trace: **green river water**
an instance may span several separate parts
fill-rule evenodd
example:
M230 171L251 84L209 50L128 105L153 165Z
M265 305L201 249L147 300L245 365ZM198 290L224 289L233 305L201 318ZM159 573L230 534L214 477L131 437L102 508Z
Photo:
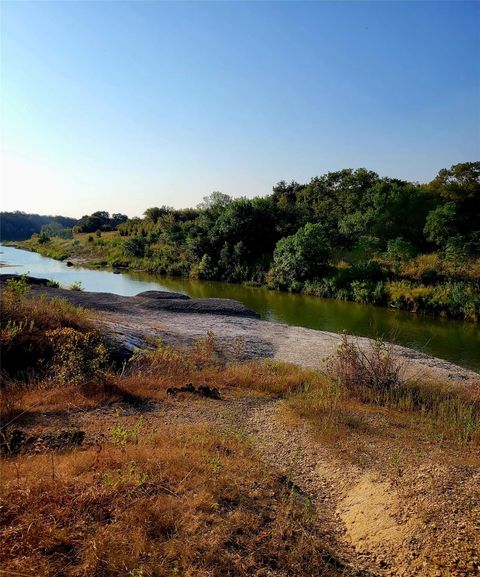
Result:
M477 324L461 322L411 314L403 311L394 311L385 308L281 292L226 283L154 276L142 273L130 273L116 274L108 270L94 270L78 267L67 267L64 263L30 252L0 245L0 258L3 273L27 273L32 276L53 279L65 286L80 281L85 290L99 292L110 292L123 295L134 295L147 290L166 290L184 293L195 298L217 297L235 299L257 312L266 320L334 332L346 331L351 334L370 337L382 337L475 370L480 371L480 330Z

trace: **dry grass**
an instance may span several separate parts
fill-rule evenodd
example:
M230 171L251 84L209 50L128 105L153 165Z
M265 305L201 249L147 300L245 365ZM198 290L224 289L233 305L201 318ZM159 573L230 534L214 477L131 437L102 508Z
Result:
M402 459L415 460L422 450L427 455L433 438L447 441L456 449L443 454L466 457L466 445L480 445L480 388L460 391L442 384L406 382L392 350L379 342L369 354L358 350L346 339L333 362L331 377L285 363L269 361L227 362L211 333L188 349L177 349L160 344L156 349L139 353L121 373L105 372L100 379L82 372L83 380L55 373L47 378L41 371L32 372L27 380L8 380L2 389L4 417L14 420L7 429L30 423L68 423L70 412L93 409L116 402L131 402L129 419L118 416L106 439L98 433L102 412L92 411L85 433L99 445L40 454L22 453L6 458L3 468L2 511L0 558L2 571L42 577L64 577L263 576L331 576L349 573L329 552L308 500L263 467L250 441L240 429L201 425L143 425L134 406L148 400L164 401L167 387L206 384L219 389L223 398L236 395L282 399L287 410L300 422L308 421L324 440L330 440L352 457L364 460L367 446L371 452L371 461L396 475L404 468ZM16 322L31 319L41 343L60 334L55 329L71 328L88 334L91 328L83 312L62 304L55 311L47 301L31 301L23 294L16 318L12 300L8 314ZM74 363L76 347L63 350L65 365Z
M86 311L70 304L63 299L29 298L28 294L29 288L25 280L7 281L7 286L1 289L1 315L0 336L2 373L20 375L24 378L31 371L37 371L45 367L45 362L51 354L51 344L48 338L48 332L60 328L68 328L83 332L93 332L93 326L89 320Z
M392 345L388 345L380 341L373 343L369 351L363 350L353 341L344 335L337 353L331 360L329 369L331 377L337 385L347 390L352 397L369 404L382 406L409 413L416 419L420 418L426 427L461 444L480 445L480 387L461 388L443 383L412 381L405 378L403 365L396 356Z
M18 458L7 461L4 466L3 517L1 558L3 570L41 576L65 575L74 576L163 576L184 575L207 576L286 575L341 575L317 531L311 508L264 470L247 441L240 436L198 426L169 427L157 430L122 434L122 426L120 422L110 441L97 449L79 450L63 454L35 456L27 460Z

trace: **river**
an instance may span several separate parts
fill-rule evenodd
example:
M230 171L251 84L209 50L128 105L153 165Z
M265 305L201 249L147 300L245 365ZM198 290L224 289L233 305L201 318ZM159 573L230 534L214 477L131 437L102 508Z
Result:
M129 296L148 290L165 290L183 293L195 298L217 297L235 299L257 312L266 320L334 332L345 331L350 334L375 338L379 336L405 346L417 349L434 356L448 360L470 369L480 371L480 330L477 324L416 315L402 311L393 311L385 308L294 294L219 282L155 276L142 273L128 273L116 274L108 270L95 270L79 267L67 267L64 263L30 252L0 245L0 261L3 273L27 274L31 276L53 279L65 287L79 281L85 290L97 292L108 292Z

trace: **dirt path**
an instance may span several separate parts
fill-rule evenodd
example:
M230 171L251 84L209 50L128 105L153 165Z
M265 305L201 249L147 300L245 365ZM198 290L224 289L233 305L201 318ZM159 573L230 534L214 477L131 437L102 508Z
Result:
M370 574L400 577L449 577L454 575L471 576L480 575L479 553L480 549L480 519L466 532L461 500L465 501L466 508L480 497L480 475L477 469L465 467L461 472L428 463L417 471L414 466L401 486L373 468L368 470L337 458L315 438L307 423L284 420L281 400L253 407L245 422L245 427L255 439L264 459L275 469L282 470L301 491L305 491L313 499L318 517L328 534L332 536L337 550L355 567Z
M211 424L249 439L272 473L283 479L286 489L301 499L307 509L313 508L320 533L335 555L350 571L351 577L436 577L480 575L475 533L480 527L480 517L477 526L462 524L472 504L480 501L480 475L476 467L441 467L431 459L422 467L411 466L399 485L375 466L365 468L339 458L328 445L318 441L308 423L288 418L283 401L254 397L232 391L224 391L220 401L195 397L187 394L148 403L144 408L124 404L50 415L39 414L28 422L28 430L32 435L57 431L69 427L86 432L85 444L96 444L109 441L113 429L120 417L128 428L141 420L143 431L153 431L158 427L169 425Z
M411 533L414 522L399 523L396 518L400 510L398 497L389 483L379 480L374 475L335 461L321 445L314 441L307 426L289 426L281 416L281 403L272 402L267 405L256 407L246 421L246 427L257 440L260 449L266 461L273 467L284 469L298 487L309 494L314 500L317 512L321 516L322 522L354 564L374 574L407 576L417 574L406 571L399 566L399 550Z

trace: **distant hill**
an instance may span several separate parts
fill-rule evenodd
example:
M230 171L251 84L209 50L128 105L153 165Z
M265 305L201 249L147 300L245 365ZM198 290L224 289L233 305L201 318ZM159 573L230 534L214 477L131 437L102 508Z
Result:
M42 227L52 223L56 223L66 228L70 228L77 224L78 219L61 216L57 216L33 214L29 214L19 211L14 212L0 212L0 241L9 240L24 240L30 238L33 233L40 233Z

